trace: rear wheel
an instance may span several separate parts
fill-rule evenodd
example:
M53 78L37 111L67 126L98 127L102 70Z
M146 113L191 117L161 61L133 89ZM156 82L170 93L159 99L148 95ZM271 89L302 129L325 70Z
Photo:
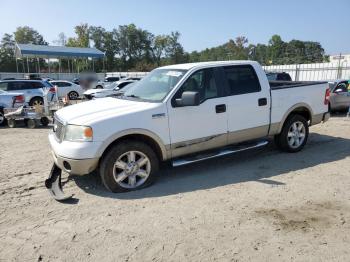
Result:
M76 91L72 91L68 93L68 98L71 100L77 100L79 96L79 95Z
M7 123L8 121L8 125L11 129L12 128L16 127L16 121L13 119L8 119Z
M36 98L31 99L29 105L32 106L42 106L44 103L43 98L39 97L34 97Z
M44 125L44 127L48 126L49 123L49 119L46 117L42 117L40 120L40 121L43 127Z
M101 162L100 173L104 186L112 192L124 192L141 189L150 185L156 180L159 166L159 162L154 150L146 144L141 142L130 140L126 140L114 145L103 158Z
M35 128L36 126L36 121L33 119L28 119L26 122L27 127L31 129Z
M0 126L2 126L6 124L6 118L5 118L3 109L0 108Z
M298 152L304 147L306 143L308 138L309 130L307 120L303 116L299 115L291 115L286 121L284 125L280 134L275 137L275 142L277 146L283 151L290 152Z

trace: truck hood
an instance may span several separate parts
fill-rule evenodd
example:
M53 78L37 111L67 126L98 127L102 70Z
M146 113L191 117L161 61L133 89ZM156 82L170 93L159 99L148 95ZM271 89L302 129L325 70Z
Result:
M65 124L86 125L90 126L97 122L103 121L107 119L115 118L120 116L141 111L149 110L157 107L160 104L154 103L144 102L113 98L111 97L107 97L80 103L75 105L69 106L59 110L55 113L56 117Z

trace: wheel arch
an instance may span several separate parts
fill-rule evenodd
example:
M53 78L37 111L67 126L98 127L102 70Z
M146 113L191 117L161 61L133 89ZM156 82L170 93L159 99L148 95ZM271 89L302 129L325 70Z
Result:
M284 115L280 123L278 130L278 134L280 133L287 119L292 115L300 115L304 117L310 124L311 126L313 114L312 108L307 104L305 103L299 103L294 105L290 108L287 111Z
M166 147L159 136L150 131L142 129L129 129L116 134L105 140L100 150L101 158L116 144L124 140L129 140L127 139L141 141L145 143L151 147L155 152L160 161L164 161L168 159L168 156Z

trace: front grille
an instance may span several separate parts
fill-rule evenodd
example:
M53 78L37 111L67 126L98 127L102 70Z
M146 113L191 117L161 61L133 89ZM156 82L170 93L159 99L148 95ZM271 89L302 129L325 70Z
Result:
M64 126L55 116L54 121L54 131L56 138L60 141L62 141L64 133Z

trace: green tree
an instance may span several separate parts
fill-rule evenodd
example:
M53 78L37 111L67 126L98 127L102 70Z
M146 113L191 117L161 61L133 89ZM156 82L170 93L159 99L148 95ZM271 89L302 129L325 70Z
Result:
M14 35L8 34L6 33L1 40L0 47L0 71L5 72L15 72L16 70L16 63L14 53L15 42L13 36Z
M185 52L183 47L179 41L179 39L181 35L180 33L176 31L177 32L171 32L171 33L168 37L167 45L165 49L166 55L167 58L169 62L174 64L187 62L189 60L188 56Z
M48 45L48 44L44 39L42 35L32 28L27 26L23 26L25 27L18 27L14 33L14 38L17 43L22 44L27 44L44 45Z

